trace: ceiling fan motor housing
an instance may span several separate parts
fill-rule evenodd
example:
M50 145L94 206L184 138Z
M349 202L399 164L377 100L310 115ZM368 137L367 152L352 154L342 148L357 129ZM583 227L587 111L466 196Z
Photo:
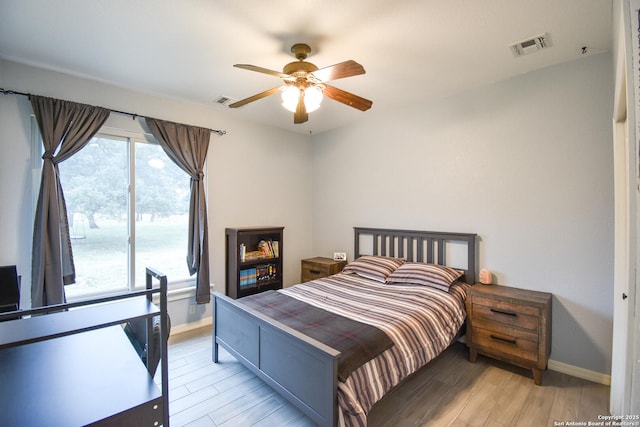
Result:
M298 60L287 64L283 69L283 73L299 78L306 78L308 74L318 70L318 67L314 64L304 61L312 50L309 45L302 43L298 43L291 46L291 51Z
M294 44L291 48L291 51L296 58L301 61L307 58L308 54L312 51L311 50L310 46L304 43L296 43L298 44Z
M304 61L295 61L297 62L292 62L284 66L283 73L291 75L295 77L303 77L307 74L318 70L317 66L311 63Z

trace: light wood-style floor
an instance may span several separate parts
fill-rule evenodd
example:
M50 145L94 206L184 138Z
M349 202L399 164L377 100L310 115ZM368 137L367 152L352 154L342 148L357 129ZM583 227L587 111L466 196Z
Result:
M598 421L598 415L608 415L609 387L551 371L543 372L543 386L535 386L528 371L480 356L475 364L469 363L467 348L457 342L437 359L414 375L375 406L369 416L369 426L432 426L443 427L486 426L497 427L554 426L554 421ZM170 423L172 427L209 427L213 426L248 427L314 426L315 424L251 373L225 351L221 350L220 363L215 365L211 360L211 328L204 328L171 337L169 348Z

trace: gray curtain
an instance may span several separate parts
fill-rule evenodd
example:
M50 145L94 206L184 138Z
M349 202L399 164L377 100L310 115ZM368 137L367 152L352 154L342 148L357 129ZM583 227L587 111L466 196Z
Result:
M75 269L73 261L66 206L59 178L58 164L69 158L86 145L102 126L110 114L108 109L32 95L30 99L43 141L44 148L41 184L35 213L32 254L32 308L66 302L64 286L75 282Z
M189 228L187 262L190 274L197 273L196 282L196 303L208 303L210 299L208 233L206 203L204 188L204 175L203 170L208 149L211 131L209 129L147 118L146 122L152 133L168 156L191 177L191 192L189 214Z

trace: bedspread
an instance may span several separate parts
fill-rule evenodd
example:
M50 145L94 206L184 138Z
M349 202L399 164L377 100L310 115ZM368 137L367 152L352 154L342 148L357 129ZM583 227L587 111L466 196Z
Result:
M395 345L350 374L347 380L338 384L338 402L344 423L349 426L366 426L366 415L375 403L404 379L434 358L451 344L464 322L466 315L464 303L469 285L459 282L452 285L449 292L418 285L389 285L362 278L354 274L341 274L336 275L298 285L278 291L307 303L352 319L378 327L390 337Z
M379 328L319 308L276 291L270 290L264 292L239 299L238 301L260 312L341 352L338 364L338 377L343 383L353 371L394 345L390 338Z

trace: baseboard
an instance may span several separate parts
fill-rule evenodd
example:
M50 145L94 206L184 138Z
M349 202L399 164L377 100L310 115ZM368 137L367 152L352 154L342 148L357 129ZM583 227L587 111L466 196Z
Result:
M197 329L209 326L213 323L211 317L207 317L194 322L191 322L174 326L171 326L171 336Z
M548 369L597 383L605 385L611 385L611 376L606 374L571 365L553 360L549 359L548 362Z

